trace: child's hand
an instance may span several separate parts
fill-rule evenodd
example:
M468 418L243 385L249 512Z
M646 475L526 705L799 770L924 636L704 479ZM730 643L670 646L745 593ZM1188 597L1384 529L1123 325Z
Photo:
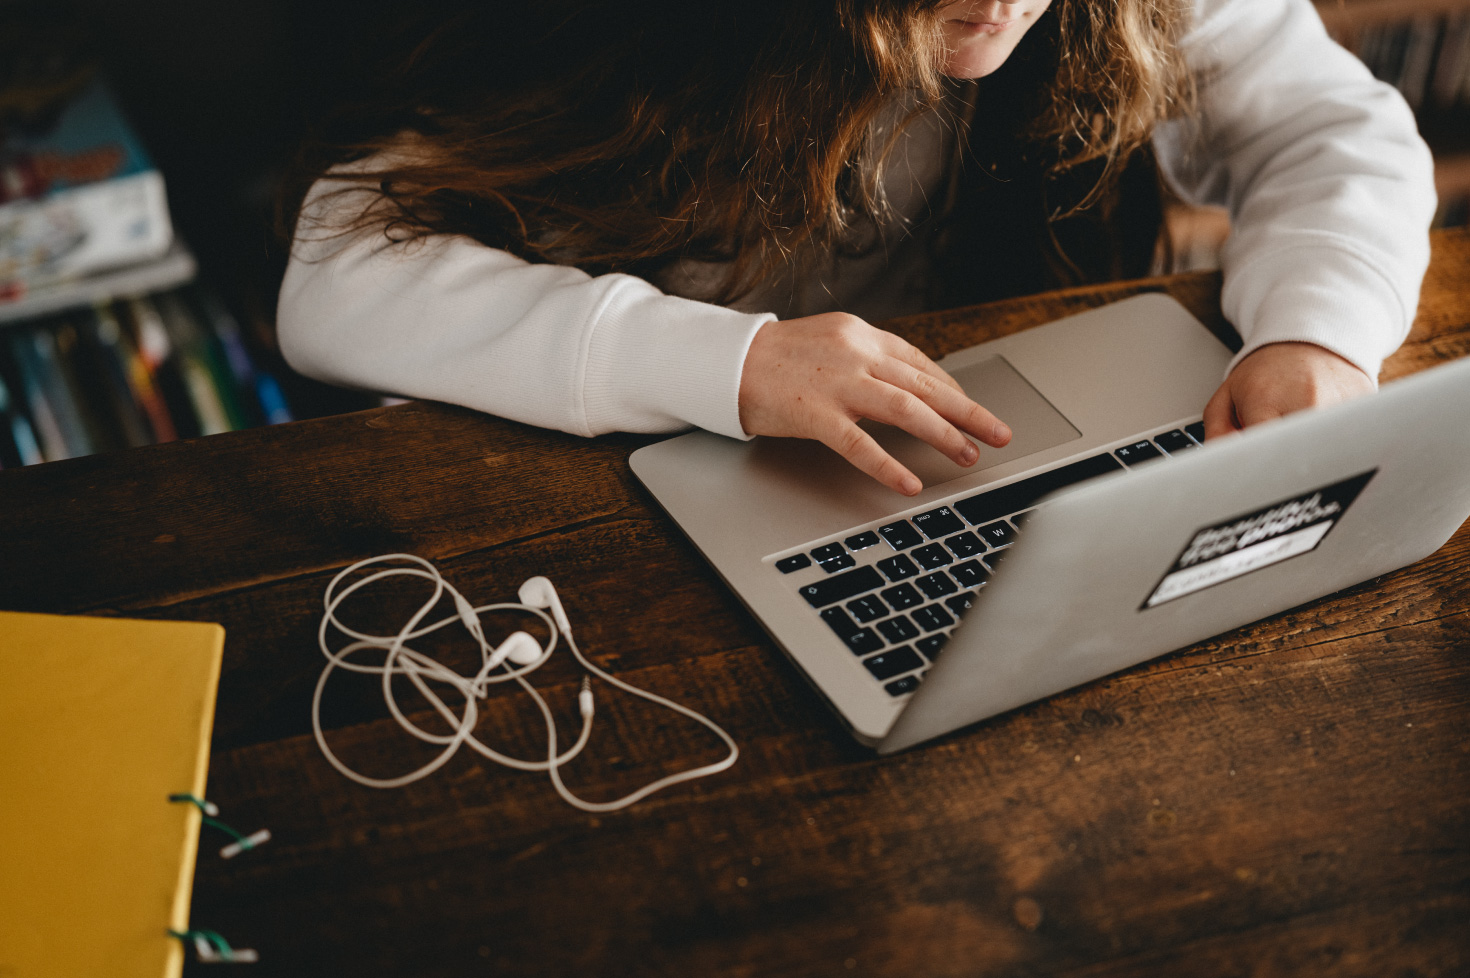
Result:
M1372 392L1375 384L1363 371L1345 359L1315 344L1300 342L1282 342L1261 347L1237 364L1206 406L1204 412L1206 439L1231 433L1254 424L1310 407L1322 406Z
M898 337L845 313L829 313L792 320L767 322L756 334L745 361L739 392L740 422L748 434L803 437L821 441L878 482L909 496L923 489L919 479L882 449L856 422L866 418L894 425L927 442L961 466L975 463L979 451L962 431L995 448L1007 444L1011 430L963 393L958 384L919 350Z

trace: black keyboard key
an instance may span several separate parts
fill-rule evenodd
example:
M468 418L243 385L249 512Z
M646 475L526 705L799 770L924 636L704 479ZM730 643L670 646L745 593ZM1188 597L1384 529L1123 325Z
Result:
M971 560L950 568L949 573L963 588L972 588L984 583L990 577L990 570L976 560Z
M867 623L888 614L888 607L875 595L868 595L855 599L847 604L847 608L851 612L858 622Z
M778 570L784 574L788 574L811 565L812 561L805 553L795 555L777 561L775 565Z
M840 607L832 607L821 611L820 616L844 642L860 631L861 627Z
M878 561L876 565L891 582L898 582L919 575L920 569L906 556L901 554L894 557Z
M921 675L908 675L886 684L884 688L891 695L896 697L908 694L917 689L921 679Z
M916 526L931 540L936 540L942 537L956 532L965 528L964 522L947 507L941 508L912 517L912 523Z
M846 551L841 543L834 543L813 549L809 555L820 564L840 557L846 555Z
M856 562L852 555L847 553L842 553L830 559L819 562L819 566L828 573L834 573L855 566Z
M1185 451L1191 450L1197 447L1194 441L1181 430L1175 429L1154 437L1154 443L1169 454L1173 455Z
M874 628L891 643L897 643L909 641L920 634L919 629L904 614L879 622Z
M849 549L854 551L865 549L877 545L880 541L879 535L872 531L866 531L846 538L844 542Z
M832 576L799 589L799 593L813 608L822 608L834 603L852 598L882 586L885 582L880 574L872 567L864 566Z
M944 603L957 617L961 617L973 606L973 600L969 594L961 593L945 599Z
M860 627L838 606L821 611L821 617L854 653L860 655L879 650L889 643L885 642L870 629Z
M878 531L894 550L903 551L924 542L922 535L907 521L903 520L880 527Z
M1010 524L1003 520L998 520L979 527L976 531L981 538L989 544L992 548L1002 546L1010 542L1014 538L1015 530Z
M1006 548L1000 550L992 551L986 554L983 559L986 564L990 567L992 571L999 566L1002 561L1010 554L1010 548Z
M909 646L901 646L862 661L876 679L881 681L922 667L924 663L918 654Z
M948 635L941 633L927 636L915 642L914 646L927 658L932 662L936 660L940 652L948 640Z
M915 584L931 599L937 599L956 592L959 588L952 579L942 571L916 579Z
M1038 500L1049 493L1093 477L1122 469L1122 465L1110 454L1101 454L959 501L953 507L970 523L977 526L1004 517L1013 512L1031 507Z
M947 565L953 562L953 558L943 545L936 543L924 546L911 551L910 556L925 570L933 570Z
M883 599L896 611L901 611L922 604L924 600L912 584L904 583L880 592Z
M1185 426L1185 432L1198 443L1204 444L1205 440L1205 424L1201 421Z
M955 623L953 617L942 607L938 605L929 605L918 609L911 613L911 618L926 631L933 631L951 626Z
M1129 466L1133 466L1149 460L1161 457L1162 453L1150 441L1144 440L1128 446L1123 447L1115 451L1116 457Z
M985 543L972 532L967 531L952 536L945 540L945 544L956 557L962 559L981 553L986 549Z

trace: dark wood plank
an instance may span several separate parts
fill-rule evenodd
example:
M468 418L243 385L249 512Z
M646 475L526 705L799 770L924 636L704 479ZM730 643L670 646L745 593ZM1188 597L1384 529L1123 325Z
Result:
M536 429L442 404L413 404L0 472L0 511L6 512L7 547L34 555L25 563L0 566L0 601L6 607L69 612L153 606L340 566L380 552L411 551L430 558L475 550L611 516L629 505L632 482L624 461L636 439L622 436L591 440ZM88 558L105 547L106 564ZM65 533L56 524L65 511Z

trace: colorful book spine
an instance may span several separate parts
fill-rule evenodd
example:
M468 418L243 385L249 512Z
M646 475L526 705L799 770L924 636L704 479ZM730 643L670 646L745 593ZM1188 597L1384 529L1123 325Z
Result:
M293 420L277 382L258 367L246 346L242 332L236 319L212 293L199 289L189 290L190 303L200 312L200 318L216 341L229 372L246 425L265 423L272 424Z
M11 382L7 376L10 372L0 366L0 467L15 467L42 462L43 458L33 430L28 420L21 411L11 392Z
M110 310L106 306L93 309L79 330L84 361L89 364L92 381L103 393L109 411L120 433L122 442L128 447L138 447L152 443L157 440L142 403L128 380L127 352L121 348L120 328Z
M45 385L29 335L23 332L18 332L11 336L10 350L20 379L19 391L35 433L40 451L45 461L63 460L71 456L60 422L45 393Z
M185 381L179 369L172 342L161 317L152 303L144 297L125 301L123 307L128 313L132 339L166 405L178 438L192 438L202 435L200 419L196 413Z
M54 447L47 452L48 460L54 452L60 458L72 458L91 454L97 450L93 436L84 418L82 409L75 396L73 386L65 375L55 334L52 329L36 328L22 333L18 339L19 355L23 368L33 380L33 411L49 412L62 442L58 453Z
M87 454L116 450L127 445L114 409L109 402L104 379L95 375L95 367L74 321L68 317L60 320L50 330L54 342L56 358L55 368L60 377L62 392L80 421L90 449L79 454Z
M194 415L198 419L200 435L218 434L232 430L230 419L208 363L208 355L196 325L175 295L166 293L142 301L151 305L168 336L172 353L171 358L183 381Z
M22 402L22 382L8 342L0 341L0 429L0 451L6 452L2 462L6 467L33 464L44 460L35 433Z
M181 291L114 302L37 321L0 326L0 467L12 467L293 420L293 414L275 377L258 366L235 319L210 292L194 287Z

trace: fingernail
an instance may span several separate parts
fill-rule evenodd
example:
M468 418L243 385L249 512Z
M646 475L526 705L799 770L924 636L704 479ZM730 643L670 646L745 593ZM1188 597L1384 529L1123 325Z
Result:
M994 438L999 441L1008 441L1012 436L1012 431L1004 422L997 421L995 425Z
M915 477L911 476L902 480L900 484L900 491L904 494L910 496L918 494L922 488L921 482Z
M968 465L973 464L978 458L979 452L977 447L972 443L968 443L962 451L961 456L961 460L963 464Z

